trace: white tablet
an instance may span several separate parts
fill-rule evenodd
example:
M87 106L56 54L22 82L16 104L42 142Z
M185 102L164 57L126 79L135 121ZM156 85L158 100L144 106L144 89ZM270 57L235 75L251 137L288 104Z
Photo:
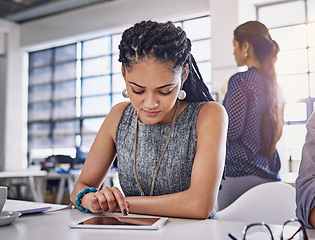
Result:
M109 229L125 229L146 230L157 230L163 226L168 220L168 218L150 217L119 217L99 216L95 216L83 221L69 224L70 228L86 228Z

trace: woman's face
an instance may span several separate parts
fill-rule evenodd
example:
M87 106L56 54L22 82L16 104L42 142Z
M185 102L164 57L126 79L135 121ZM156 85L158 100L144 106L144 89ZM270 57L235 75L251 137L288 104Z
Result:
M128 69L123 70L123 74L125 79L127 91L131 102L139 115L141 122L148 124L161 124L170 122L173 116L175 109L175 105L178 94L182 84L182 71L181 69L174 72L167 67L166 65L154 60L145 60L139 62L128 71Z
M237 40L233 39L234 52L233 53L235 57L235 60L237 64L237 66L241 67L242 66L246 65L246 57L244 56L245 52L244 48L242 49L239 42Z

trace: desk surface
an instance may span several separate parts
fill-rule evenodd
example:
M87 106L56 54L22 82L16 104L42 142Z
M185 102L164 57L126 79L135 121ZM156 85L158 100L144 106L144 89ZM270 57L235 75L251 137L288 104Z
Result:
M213 220L198 220L171 218L167 224L159 230L115 230L93 229L70 229L68 226L69 223L86 219L90 214L82 213L75 209L64 209L57 211L52 211L41 214L27 215L23 215L10 225L0 227L1 235L1 239L28 240L40 240L44 239L49 240L55 239L62 240L104 239L108 240L112 239L119 240L147 239L154 240L158 239L169 240L178 240L185 239L190 240L194 239L199 240L213 240L228 239L228 233L232 233L239 237L243 228L248 223ZM270 225L272 230L276 236L280 235L281 230L281 226L277 225ZM315 230L307 230L310 239L315 239ZM121 215L117 213L112 214L108 213L106 215ZM48 204L45 203L38 203L39 206ZM11 207L14 200L9 200ZM61 205L49 204L58 207Z
M56 199L56 203L61 203L64 192L66 185L67 180L67 184L68 192L71 193L74 187L75 183L80 176L81 170L70 170L70 172L61 173L55 172L49 172L41 170L27 169L28 170L10 171L6 171L0 172L0 181L6 181L3 185L10 185L10 181L23 178L27 178L31 191L32 195L32 199L37 202L43 202L44 200L46 188L46 180L51 179L58 179L60 180ZM104 185L108 186L112 186L114 182L115 178L117 178L117 171L113 170L109 171L104 181ZM117 185L119 183L114 183Z

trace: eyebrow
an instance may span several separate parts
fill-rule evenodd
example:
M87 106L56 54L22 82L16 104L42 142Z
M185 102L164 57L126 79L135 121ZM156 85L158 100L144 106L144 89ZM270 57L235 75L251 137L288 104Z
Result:
M176 84L168 84L158 87L157 88L157 89L161 89L167 87L175 85ZM130 84L137 85L135 86L142 88L146 88L133 82L131 82L129 81Z

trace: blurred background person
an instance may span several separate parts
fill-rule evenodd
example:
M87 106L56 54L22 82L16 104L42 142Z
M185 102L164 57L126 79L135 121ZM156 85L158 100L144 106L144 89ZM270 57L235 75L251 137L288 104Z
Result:
M280 160L279 155L276 149L276 145L282 134L283 124L283 117L284 103L282 95L276 79L275 64L279 50L279 46L271 37L268 30L265 25L257 21L249 21L237 27L234 31L234 37L233 41L234 49L234 54L237 66L248 66L247 71L237 73L230 78L228 84L228 89L223 102L228 114L229 120L227 146L227 152L225 164L225 175L226 179L222 181L222 188L219 193L218 200L218 209L221 210L229 205L247 190L259 184L272 181L279 181Z

